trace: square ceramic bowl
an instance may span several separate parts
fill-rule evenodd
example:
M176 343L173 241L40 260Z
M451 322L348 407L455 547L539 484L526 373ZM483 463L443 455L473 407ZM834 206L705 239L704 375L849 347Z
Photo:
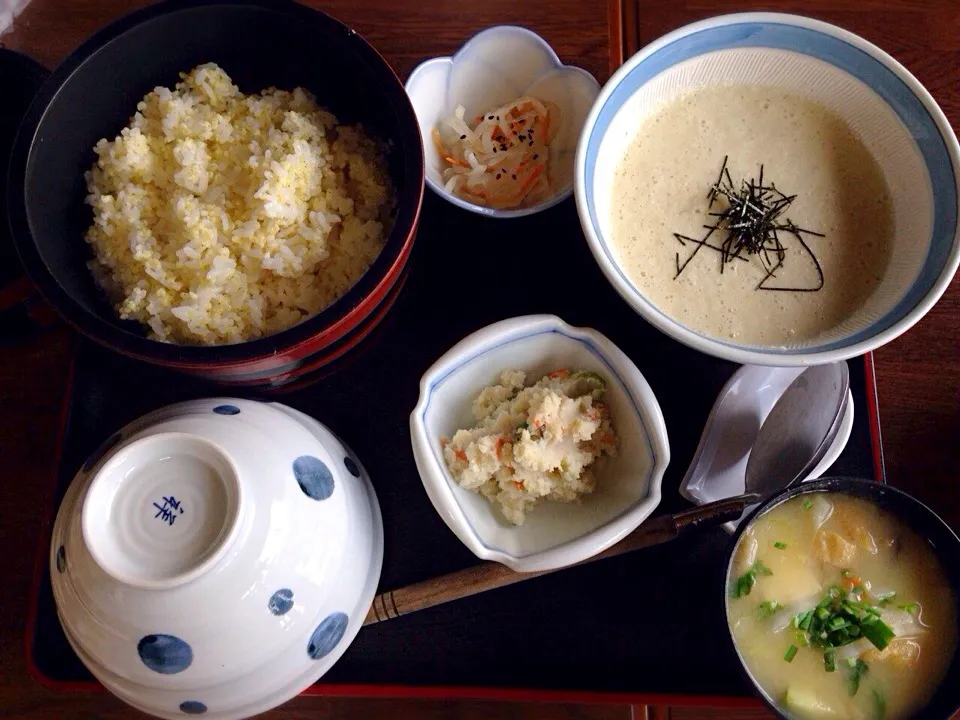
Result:
M519 572L543 571L576 564L610 547L641 524L660 503L662 478L670 457L665 421L653 392L633 362L608 339L593 329L573 328L555 316L526 316L499 322L468 336L440 358L423 376L419 401L410 418L412 444L418 470L431 502L451 530L477 557L502 563ZM597 372L608 381L605 398L619 439L618 456L605 459L597 472L597 490L576 503L540 502L529 512L523 526L514 526L483 496L460 487L448 471L443 458L441 439L476 424L470 406L481 389L495 382L503 369L524 370L529 383L560 367Z
M494 218L511 218L532 214L553 206L572 195L574 160L580 132L589 111L600 91L599 83L584 69L563 64L549 44L539 36L526 28L514 26L493 26L475 35L454 56L433 58L419 65L404 84L417 117L425 153L425 183L442 198L464 209ZM442 119L453 114L458 105L464 105L467 117L473 117L525 95L531 95L554 103L560 108L561 126L556 138L550 144L551 161L547 167L555 194L534 205L516 209L498 209L481 206L462 199L445 189L442 175L444 164L432 139L432 131Z

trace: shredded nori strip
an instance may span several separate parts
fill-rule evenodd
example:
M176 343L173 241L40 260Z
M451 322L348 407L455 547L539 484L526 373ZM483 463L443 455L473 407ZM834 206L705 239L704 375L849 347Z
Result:
M728 168L728 157L725 156L718 176L707 194L709 216L716 219L714 224L704 224L706 233L699 239L676 233L672 236L684 247L691 242L697 247L681 262L680 253L676 252L676 280L702 248L706 247L719 254L721 275L726 264L735 260L750 262L750 257L757 257L766 273L755 289L786 292L816 292L823 288L824 282L823 270L815 254L804 239L804 235L824 237L821 233L801 228L788 218L780 219L797 196L784 194L772 183L764 185L764 169L761 165L758 179L741 180L739 187L734 183ZM790 287L778 286L770 283L784 263L788 248L781 239L781 234L795 238L801 248L813 261L818 277L816 285L809 287ZM715 204L726 200L726 209L713 211ZM727 233L722 240L709 241L716 234Z

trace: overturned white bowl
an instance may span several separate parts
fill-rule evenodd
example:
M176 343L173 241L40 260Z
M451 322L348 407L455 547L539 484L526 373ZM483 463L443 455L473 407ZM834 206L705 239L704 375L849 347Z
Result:
M660 503L662 477L671 457L663 415L653 392L633 362L608 339L593 329L573 328L555 316L523 316L497 323L468 336L440 358L422 377L419 401L410 418L412 444L418 471L434 507L452 531L477 557L502 563L521 573L574 565L606 549L636 528ZM523 526L512 526L486 498L458 486L443 461L441 438L452 436L456 430L476 425L470 407L479 390L495 382L502 369L523 370L532 381L557 368L594 371L607 380L606 400L619 441L618 457L606 459L597 474L597 489L577 503L540 502L528 514Z
M177 718L192 714L221 719L246 718L285 702L318 680L336 662L359 631L376 589L383 556L383 535L378 503L369 479L356 457L320 423L284 405L221 398L180 403L146 415L110 437L82 467L63 500L54 526L50 558L53 593L65 635L84 664L105 687L130 705L158 717Z
M458 207L491 217L506 218L529 215L553 206L571 195L573 186L574 162L578 139L586 117L600 90L598 82L586 71L577 67L564 65L546 41L528 29L514 26L495 26L478 33L453 56L434 58L419 65L410 76L405 86L418 119L425 152L426 182L433 191ZM432 130L446 117L452 115L459 104L464 106L467 117L473 117L525 95L531 95L554 103L560 108L561 128L549 148L551 158L548 170L555 191L552 196L531 207L509 210L489 208L465 201L446 190L442 179L443 163L432 140Z

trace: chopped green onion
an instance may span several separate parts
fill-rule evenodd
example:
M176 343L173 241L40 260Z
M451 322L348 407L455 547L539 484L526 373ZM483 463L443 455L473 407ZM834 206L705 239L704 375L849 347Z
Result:
M769 618L783 608L783 605L776 601L766 601L759 604L757 610L757 614L760 619Z
M758 560L754 564L750 569L738 578L732 592L733 598L741 598L750 594L755 583L758 575L769 576L773 574L771 570Z
M797 644L802 647L809 647L809 642L806 635L803 631L797 630L795 633L795 639Z
M849 627L852 623L844 617L838 615L831 618L827 623L828 630L833 631L837 631Z
M825 653L825 667L836 663L829 660L830 653L863 637L880 650L884 649L895 635L892 629L882 621L880 610L864 601L852 599L836 586L828 587L823 598L816 606L793 617L796 637L803 636L810 645L823 649Z
M895 637L893 630L881 620L877 619L871 623L861 623L861 634L868 640L879 650L885 649L889 643L889 641Z
M805 500L804 500L802 504L803 508L808 510L813 507L813 503L811 500L807 499Z
M733 592L735 598L741 598L750 594L756 581L755 575L751 570L739 577Z
M887 605L895 599L897 594L895 591L890 591L888 592L879 594L875 597L877 597L878 604L881 608Z
M850 570L846 569L845 569L841 571L841 576L844 578L850 578L852 574Z
M775 541L773 544L775 548L780 550L784 550L787 548L787 544L783 542L779 541Z
M903 605L899 605L898 608L904 610L909 613L913 615L917 615L919 613L920 607L919 603L911 602Z
M835 651L831 648L824 651L824 665L826 672L833 672L836 670L835 655Z
M789 663L792 662L798 651L798 646L791 644L788 648L784 656L784 660Z
M850 664L851 670L848 680L848 691L850 696L856 695L859 689L862 678L868 671L868 667L866 663L859 659L851 658Z
M875 688L872 692L874 703L874 716L875 720L884 720L886 713L886 704L884 696L877 690Z
M860 615L860 612L857 601L844 601L840 607L840 611L855 619L859 619Z

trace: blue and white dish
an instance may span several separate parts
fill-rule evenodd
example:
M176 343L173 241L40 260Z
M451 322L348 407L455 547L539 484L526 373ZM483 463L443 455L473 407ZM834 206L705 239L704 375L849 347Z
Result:
M948 121L931 96L907 70L886 53L856 35L829 24L797 16L773 13L745 13L717 17L680 28L639 51L605 85L587 120L577 149L575 191L578 211L589 246L609 282L643 318L673 338L707 354L744 364L799 366L848 359L874 349L894 339L918 321L942 295L960 265L960 231L958 227L960 145ZM891 260L879 287L856 314L815 341L785 346L754 346L711 338L685 327L652 304L624 273L609 242L611 191L615 167L640 122L664 102L697 87L734 83L771 85L809 98L833 110L850 126L877 161L889 188L894 211L894 235Z
M548 43L528 29L515 26L495 26L478 33L453 56L434 58L419 65L410 76L405 86L418 120L425 150L426 183L436 193L458 207L490 217L507 218L529 215L553 206L570 196L573 188L574 161L578 139L585 119L600 90L599 83L584 69L563 64ZM530 95L554 102L561 111L561 127L550 147L549 173L556 191L553 196L531 207L509 210L484 207L459 198L445 189L442 177L443 164L432 139L432 132L441 120L452 115L459 104L464 106L467 117L473 117L523 96Z
M383 558L383 531L376 495L362 464L344 444L316 420L281 404L221 398L179 403L151 413L118 431L83 465L62 502L53 531L49 560L54 598L65 635L81 660L107 689L141 711L166 719L198 714L224 720L250 717L285 702L318 680L343 654L361 627L376 590Z
M496 323L467 337L442 356L421 378L419 401L410 418L411 438L418 471L432 504L454 534L479 558L500 562L519 572L547 570L576 564L605 550L631 532L653 512L661 500L661 482L670 458L666 426L655 395L634 363L608 339L593 329L571 327L555 316L543 315L520 317ZM597 474L597 490L574 503L542 502L529 512L523 526L509 524L487 499L458 485L449 472L443 458L441 439L475 424L470 405L480 390L494 382L502 370L523 370L529 383L558 368L595 371L608 381L605 397L619 441L617 457L605 459Z

